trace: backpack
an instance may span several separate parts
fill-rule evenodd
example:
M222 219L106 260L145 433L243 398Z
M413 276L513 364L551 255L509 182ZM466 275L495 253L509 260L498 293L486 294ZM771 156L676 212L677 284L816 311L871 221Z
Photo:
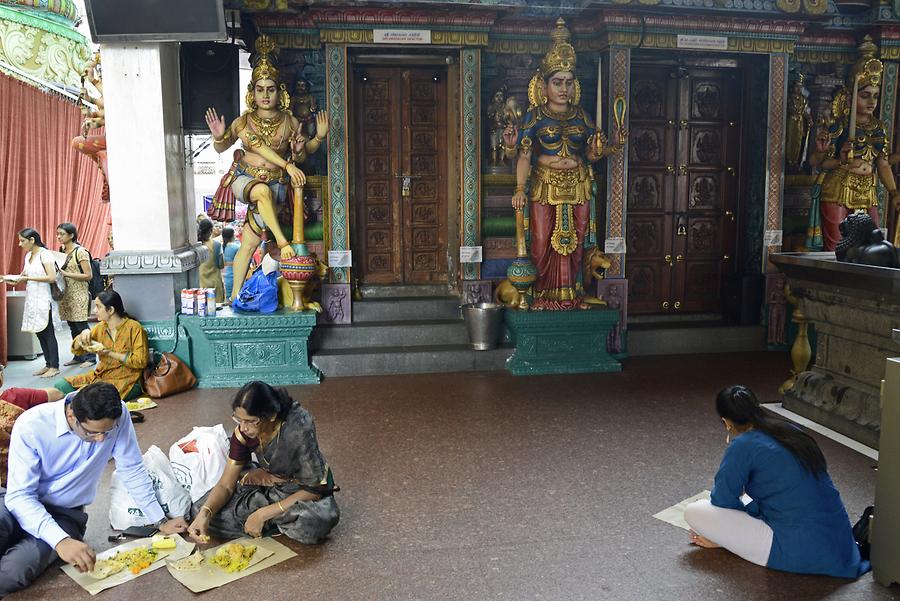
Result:
M100 268L101 264L100 260L91 256L90 251L83 247L79 247L84 249L87 252L92 272L92 277L88 284L88 288L91 300L93 299L106 288L102 274L101 276ZM84 273L79 261L78 266L81 273Z

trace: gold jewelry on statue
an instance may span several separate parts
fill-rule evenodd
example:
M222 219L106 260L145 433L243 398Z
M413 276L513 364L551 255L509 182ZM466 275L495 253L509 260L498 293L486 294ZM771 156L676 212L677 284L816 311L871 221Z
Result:
M257 52L257 56L252 73L251 84L267 79L276 82L279 80L279 73L271 57L274 53L276 47L273 41L266 35L260 35L255 42L255 48Z
M556 20L556 27L550 35L552 42L552 47L545 55L540 64L540 73L545 78L557 72L566 71L574 73L576 65L576 55L573 47L570 43L570 34L568 30L565 26L565 21L561 17Z
M225 131L221 137L213 137L214 142L219 144L224 143L232 138L232 133L229 126Z
M248 175L263 182L276 181L281 179L284 175L284 170L280 167L273 167L271 168L251 166L243 161L239 161L239 167Z
M271 148L273 147L274 138L284 121L285 117L285 113L278 113L275 117L269 118L260 117L251 111L249 117L257 133L261 136L264 143Z
M524 192L525 190L525 185L516 185L515 189L513 190L516 192Z
M281 500L277 501L277 504L283 514L287 511L286 510L282 505Z

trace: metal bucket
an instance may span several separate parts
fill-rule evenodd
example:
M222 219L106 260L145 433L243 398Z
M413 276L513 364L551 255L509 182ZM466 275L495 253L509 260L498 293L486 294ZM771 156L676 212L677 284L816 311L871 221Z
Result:
M462 309L463 316L466 323L471 344L475 350L489 350L495 348L500 335L504 306L494 303L463 304Z

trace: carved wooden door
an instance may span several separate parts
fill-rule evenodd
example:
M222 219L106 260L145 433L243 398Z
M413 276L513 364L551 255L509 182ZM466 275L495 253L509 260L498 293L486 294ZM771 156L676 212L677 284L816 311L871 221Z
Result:
M626 267L629 280L629 309L631 313L679 313L692 312L715 313L720 310L723 275L733 269L740 130L741 72L737 69L707 69L648 65L635 67L631 86L629 170Z
M443 283L447 282L446 67L417 67L403 68L358 66L355 71L356 142L351 145L350 154L356 156L355 199L356 209L355 262L362 282L372 284L408 284Z

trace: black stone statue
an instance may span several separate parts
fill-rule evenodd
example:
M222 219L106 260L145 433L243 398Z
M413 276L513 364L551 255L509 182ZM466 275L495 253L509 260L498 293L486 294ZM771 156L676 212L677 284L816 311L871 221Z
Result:
M842 238L835 248L835 255L838 261L893 268L900 267L897 250L892 244L884 240L883 233L875 224L871 216L867 213L860 212L850 214L840 223L839 228Z

